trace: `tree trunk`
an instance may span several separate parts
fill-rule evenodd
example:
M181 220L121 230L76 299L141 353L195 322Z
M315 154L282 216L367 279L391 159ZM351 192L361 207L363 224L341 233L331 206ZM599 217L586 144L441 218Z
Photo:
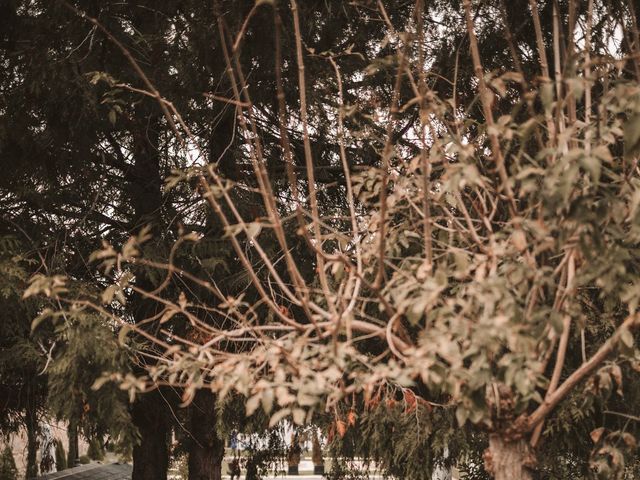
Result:
M70 420L68 426L68 442L69 440L67 463L69 469L75 466L79 456L78 428L75 420Z
M259 478L258 474L257 461L255 457L252 454L247 461L246 471L246 475L245 480L258 480Z
M25 418L27 437L27 454L26 479L35 479L38 474L37 458L38 442L37 433L38 435L38 425L36 407L32 392L28 397L27 401L27 405L25 413Z
M494 476L495 480L533 480L532 470L531 469L535 464L535 458L526 439L527 438L514 441L508 441L498 434L491 434L489 440L489 448L485 455L485 469Z
M189 480L222 480L222 462L224 454L224 439L219 438L217 434L217 419L215 407L216 398L210 391L200 390L196 394L191 406L191 412L190 433L193 437L190 444L188 465L189 473Z
M140 443L133 448L133 469L132 480L166 480L168 467L168 446L169 426L164 415L167 408L157 392L142 395L134 405L132 413L132 419L140 435Z
M132 123L131 134L133 141L133 165L126 173L131 205L134 211L131 230L136 233L145 226L150 226L154 241L161 245L162 240L162 180L160 174L159 140L161 131L160 114L157 105L151 101L136 106L136 122ZM139 396L132 408L132 420L140 435L140 443L133 448L133 469L132 480L166 480L168 467L169 407L158 390ZM159 307L156 302L138 293L131 296L131 310L136 323L143 322L157 313ZM143 34L163 30L154 23L156 17L145 12L134 22ZM145 291L152 291L156 287L143 268L135 271L137 286ZM157 335L158 322L153 322L143 327ZM159 61L161 55L156 47L149 54L151 59ZM144 368L135 367L133 371L137 374L144 374Z

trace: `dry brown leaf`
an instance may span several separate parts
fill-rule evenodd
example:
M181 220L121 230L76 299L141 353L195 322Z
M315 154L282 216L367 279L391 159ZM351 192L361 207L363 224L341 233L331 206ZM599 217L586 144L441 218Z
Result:
M602 436L605 430L603 427L601 427L594 430L589 434L591 438L594 443L598 443Z

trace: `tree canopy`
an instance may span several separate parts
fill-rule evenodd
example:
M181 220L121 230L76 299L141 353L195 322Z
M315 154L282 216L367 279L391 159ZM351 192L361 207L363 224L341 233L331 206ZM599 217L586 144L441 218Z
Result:
M0 162L8 173L0 181L3 238L3 304L12 314L1 359L3 398L14 398L25 377L37 383L40 412L77 422L88 437L110 433L134 448L134 479L165 478L171 429L188 430L189 479L219 478L226 429L246 423L229 405L245 404L245 414L267 429L283 420L324 425L336 454L368 458L398 478L430 478L436 464L456 465L470 478L632 478L636 474L640 355L633 333L638 324L640 107L637 2L631 0L401 1L285 1L47 2L15 0L1 7ZM8 421L27 411L23 402L3 403ZM16 350L26 362L12 364Z

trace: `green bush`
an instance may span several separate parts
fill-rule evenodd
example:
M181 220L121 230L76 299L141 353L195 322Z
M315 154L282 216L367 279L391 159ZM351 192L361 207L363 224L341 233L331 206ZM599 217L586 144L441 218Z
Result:
M84 465L85 464L89 464L91 460L87 455L83 455L79 457L79 463Z
M89 448L87 454L88 457L93 460L100 461L104 459L104 453L101 442L98 438L93 438L89 444Z
M55 457L56 471L60 471L64 470L68 468L66 452L63 445L62 441L56 438L55 445Z
M11 448L7 444L4 449L0 458L0 480L18 480L18 473L16 465Z
M105 451L111 453L116 453L116 447L115 442L111 441L108 441L105 446Z

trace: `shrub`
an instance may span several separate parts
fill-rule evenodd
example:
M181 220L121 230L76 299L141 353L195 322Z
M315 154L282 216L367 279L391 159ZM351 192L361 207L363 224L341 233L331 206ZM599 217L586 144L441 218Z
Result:
M18 473L16 465L11 448L7 444L4 449L0 458L0 480L18 480Z
M89 447L87 454L90 459L94 460L99 461L104 459L104 452L100 440L97 438L90 440Z
M62 441L56 438L55 445L55 457L56 471L60 471L64 470L68 468L66 452L63 445Z

